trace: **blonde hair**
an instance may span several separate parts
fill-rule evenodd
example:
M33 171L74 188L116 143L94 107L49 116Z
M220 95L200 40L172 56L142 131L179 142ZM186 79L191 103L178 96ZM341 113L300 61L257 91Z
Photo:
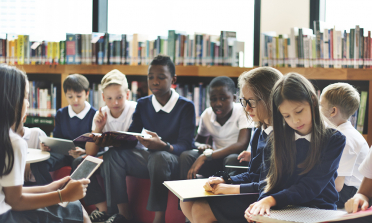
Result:
M101 89L102 91L109 86L114 84L123 86L124 88L124 90L128 90L128 83L125 74L121 73L119 70L115 69L111 71L104 76L101 81Z
M360 101L360 96L357 90L351 85L347 83L340 83L342 82L338 83L331 84L324 88L322 92L322 97L324 97L328 102L329 107L337 107L340 111L342 115L345 119L349 118L359 107Z
M269 67L259 67L243 73L239 76L238 81L238 85L240 89L240 97L242 97L242 90L244 86L251 87L252 91L256 98L260 99L264 106L267 112L269 119L269 123L271 126L271 117L272 111L270 105L270 94L276 82L283 76L281 72L275 68ZM258 111L258 116L260 120L256 127L259 127L263 125L266 127L266 125L263 121L259 114L262 112ZM246 114L248 119L252 122L252 118Z

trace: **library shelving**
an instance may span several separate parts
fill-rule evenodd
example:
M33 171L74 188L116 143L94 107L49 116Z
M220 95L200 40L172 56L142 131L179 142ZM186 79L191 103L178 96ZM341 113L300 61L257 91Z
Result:
M113 69L117 69L129 76L147 76L148 65L142 65L135 66L125 65L17 65L17 67L23 70L28 74L38 74L59 75L61 85L59 89L62 89L63 80L69 75L75 73L86 75L104 75ZM295 72L300 74L311 80L327 80L336 82L341 81L362 81L368 83L368 107L367 111L372 111L372 97L370 97L372 93L372 69L358 69L344 68L340 69L328 68L294 68L278 67L277 69L281 71L284 74L291 72ZM176 66L176 75L182 77L195 77L197 82L197 77L211 77L220 76L239 77L242 72L250 70L254 68L247 68L223 66ZM372 112L368 112L367 116L368 122L367 127L367 134L363 135L370 146L372 143ZM61 106L63 107L68 105L63 93L60 93Z

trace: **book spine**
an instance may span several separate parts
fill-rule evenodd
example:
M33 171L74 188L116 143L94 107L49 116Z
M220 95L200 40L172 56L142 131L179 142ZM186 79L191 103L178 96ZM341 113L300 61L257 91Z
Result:
M368 92L366 91L362 91L360 97L360 104L358 116L357 125L357 130L362 134L363 134L365 118L366 109Z

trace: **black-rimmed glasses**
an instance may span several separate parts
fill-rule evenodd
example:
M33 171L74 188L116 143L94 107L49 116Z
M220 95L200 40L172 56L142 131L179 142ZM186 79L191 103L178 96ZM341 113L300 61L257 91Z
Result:
M241 98L239 99L241 104L245 109L248 104L250 108L255 108L257 106L257 102L261 100L261 99L256 100L252 99L247 100L243 98Z

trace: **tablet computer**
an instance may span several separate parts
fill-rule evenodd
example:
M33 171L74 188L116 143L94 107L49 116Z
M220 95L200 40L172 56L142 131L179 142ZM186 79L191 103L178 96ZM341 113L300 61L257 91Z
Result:
M39 138L41 143L43 143L51 149L50 152L57 153L65 155L69 155L68 151L71 150L75 150L75 145L72 140L69 140L57 138L48 137L44 136L40 136Z
M88 155L80 164L76 169L71 175L70 178L74 180L79 180L85 178L85 179L89 179L94 172L96 171L103 161L104 160L91 156ZM64 202L62 203L58 203L62 206L66 207L69 202ZM66 186L64 185L62 188L63 188Z

